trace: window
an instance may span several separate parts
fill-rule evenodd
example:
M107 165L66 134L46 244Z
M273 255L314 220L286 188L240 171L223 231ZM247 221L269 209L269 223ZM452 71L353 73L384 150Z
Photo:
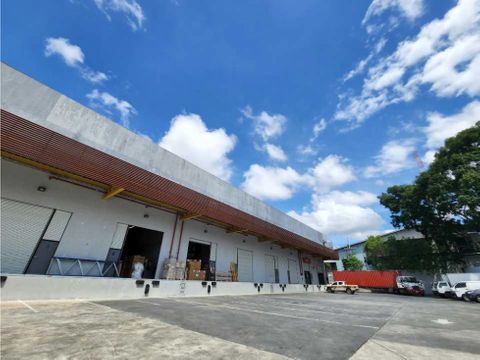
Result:
M463 283L459 283L455 285L456 290L457 289L460 288L464 288L466 287L466 283L464 281Z

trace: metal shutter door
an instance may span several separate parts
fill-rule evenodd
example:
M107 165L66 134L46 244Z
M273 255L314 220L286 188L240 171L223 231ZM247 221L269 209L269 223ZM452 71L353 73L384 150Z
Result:
M299 279L298 272L297 262L293 260L289 259L288 260L288 267L290 274L290 280L292 284L296 284L299 283Z
M122 249L125 237L127 232L128 226L127 224L119 223L117 223L116 229L114 234L110 248L115 249Z
M265 282L271 283L275 283L275 261L274 256L269 255L265 255L265 268L266 278Z
M44 240L48 240L55 241L59 242L64 232L72 213L59 210L56 210L43 237Z
M36 247L47 225L52 214L53 210L46 208L13 201L1 198L1 272L22 274Z
M245 282L253 282L253 255L252 251L249 251L238 249L237 255L238 275L238 280Z

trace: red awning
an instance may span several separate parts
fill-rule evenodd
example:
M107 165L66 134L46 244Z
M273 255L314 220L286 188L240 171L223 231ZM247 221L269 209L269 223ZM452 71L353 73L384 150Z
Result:
M228 226L240 229L246 229L251 232L296 248L329 258L336 259L338 254L331 249L223 203L139 167L83 144L77 141L3 110L1 110L1 147L2 151L46 165L97 182L111 186L120 186L127 191L158 202L164 203L189 213L200 214L204 217L218 221Z

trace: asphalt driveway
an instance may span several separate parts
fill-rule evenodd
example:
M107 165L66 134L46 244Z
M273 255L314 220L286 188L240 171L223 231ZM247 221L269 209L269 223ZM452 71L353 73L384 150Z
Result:
M159 299L146 298L138 300L93 302L45 303L19 302L2 306L2 359L35 358L148 358L243 359L247 358L268 359L347 359L351 357L358 359L452 358L473 359L480 353L480 329L480 305L450 300L364 293L353 295L319 293L315 294Z

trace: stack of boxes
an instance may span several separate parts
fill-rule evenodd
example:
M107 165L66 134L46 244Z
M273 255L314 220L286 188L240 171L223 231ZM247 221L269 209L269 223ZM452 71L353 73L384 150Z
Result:
M206 272L205 270L201 270L201 260L188 260L187 263L187 280L205 280L206 276Z
M162 278L169 280L184 280L185 278L185 262L179 262L173 257L166 259L163 269L162 274Z

